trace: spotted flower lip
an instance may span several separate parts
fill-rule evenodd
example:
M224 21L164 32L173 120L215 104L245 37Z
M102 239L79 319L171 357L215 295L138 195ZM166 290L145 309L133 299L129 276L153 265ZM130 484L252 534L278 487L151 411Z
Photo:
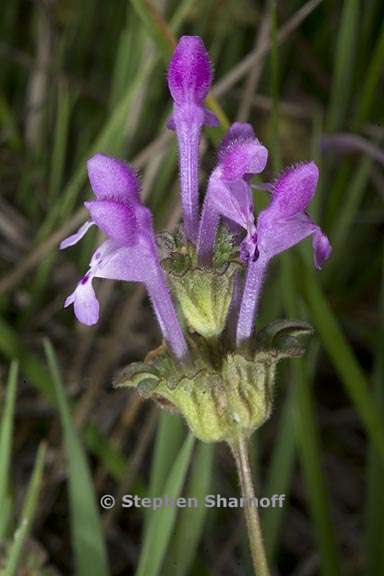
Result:
M187 239L193 243L196 243L199 223L199 195L198 191L199 179L199 146L203 124L217 126L218 122L214 114L204 107L204 99L208 94L212 80L212 73L208 53L201 39L196 36L181 36L170 62L168 70L168 84L171 95L174 101L173 111L167 125L170 129L175 130L178 138L181 193L184 216L184 228Z
M198 241L198 253L199 261L203 264L209 264L211 260L217 229L222 216L236 223L247 232L246 240L251 250L253 243L248 240L253 238L256 232L253 209L252 194L248 178L263 171L267 163L268 151L255 136L252 126L247 123L234 123L228 131L222 142L219 152L217 166L210 176L201 218Z
M147 289L164 336L176 357L181 358L187 355L187 345L172 302L158 257L151 213L149 209L142 205L139 198L139 182L133 169L121 161L98 153L88 161L88 174L96 199L84 203L92 217L77 232L62 242L59 248L64 249L77 243L86 233L92 225L96 225L107 237L92 256L88 271L82 278L73 292L65 301L65 307L73 305L78 320L87 325L94 325L99 319L99 304L92 284L93 278L101 278L134 282L143 282Z

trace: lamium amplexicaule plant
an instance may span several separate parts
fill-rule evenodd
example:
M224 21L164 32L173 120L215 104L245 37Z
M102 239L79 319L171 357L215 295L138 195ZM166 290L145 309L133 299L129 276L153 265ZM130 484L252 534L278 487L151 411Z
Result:
M94 224L107 236L92 257L89 268L65 303L66 307L73 304L76 318L88 326L98 322L99 306L92 283L94 277L144 283L164 338L163 344L148 354L143 362L136 362L125 368L117 380L117 385L135 387L142 396L154 399L161 406L182 415L194 435L203 442L227 442L232 450L238 470L253 562L258 576L269 574L257 510L247 447L249 436L269 418L272 409L276 366L281 359L301 356L312 330L308 323L278 319L254 334L255 320L265 277L272 258L311 236L315 267L319 269L330 254L331 247L327 237L305 212L316 190L319 172L315 162L300 163L285 170L271 183L251 184L252 177L263 172L268 160L268 149L257 139L251 124L235 122L228 130L219 148L216 166L209 177L202 208L199 201L199 147L203 126L218 126L218 119L203 105L213 78L208 55L202 40L195 36L183 36L179 40L168 67L168 85L173 101L173 111L166 126L176 133L179 151L180 186L184 221L177 232L156 234L151 213L140 201L140 183L134 168L120 160L97 153L88 162L88 175L95 198L84 203L91 218L74 234L61 243L61 249L75 245ZM253 207L253 187L267 192L270 197L269 205L256 216Z

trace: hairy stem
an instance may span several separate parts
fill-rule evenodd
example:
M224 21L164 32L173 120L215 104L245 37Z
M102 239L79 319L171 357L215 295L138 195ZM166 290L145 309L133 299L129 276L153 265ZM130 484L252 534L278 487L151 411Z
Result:
M247 440L243 437L239 438L231 442L230 446L235 459L241 488L242 496L244 500L244 511L246 522L251 553L254 568L256 576L270 576L261 530L260 520L256 504L255 495L248 452Z

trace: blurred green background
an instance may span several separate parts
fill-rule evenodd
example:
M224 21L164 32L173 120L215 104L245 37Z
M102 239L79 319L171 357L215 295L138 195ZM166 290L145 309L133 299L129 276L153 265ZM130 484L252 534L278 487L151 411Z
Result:
M321 273L314 272L307 244L276 260L266 284L258 326L280 317L307 319L317 331L305 360L292 360L280 368L273 418L253 436L252 453L258 495L287 494L285 508L261 511L266 544L275 575L384 575L384 173L384 98L384 9L382 0L253 1L249 0L81 0L2 0L0 23L0 360L1 364L0 487L0 566L3 574L37 575L252 575L241 510L184 510L102 509L98 499L104 494L161 495L239 494L228 447L193 443L180 417L167 415L127 390L112 390L113 377L128 362L141 359L161 338L143 289L137 286L105 282L97 286L102 308L101 322L94 329L80 326L62 304L86 267L99 235L93 229L77 248L59 254L58 243L86 219L82 201L90 196L84 161L97 151L126 158L140 170L143 198L153 211L158 230L173 230L180 218L175 137L164 128L171 106L164 76L174 40L182 33L202 35L214 65L213 105L223 122L247 119L272 153L265 178L271 179L281 165L314 158L321 167L321 181L311 214L332 239L334 253ZM207 128L202 147L202 190L215 161L215 147L225 131ZM254 200L260 207L267 199L259 192Z

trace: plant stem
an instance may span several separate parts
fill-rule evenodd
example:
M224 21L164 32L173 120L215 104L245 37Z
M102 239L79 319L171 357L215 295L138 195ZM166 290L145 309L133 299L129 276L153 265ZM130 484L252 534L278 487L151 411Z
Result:
M249 459L247 441L244 437L240 437L230 443L230 446L235 459L241 488L242 496L244 500L244 512L246 521L252 560L256 576L269 576L270 574L267 563L267 560L262 537L260 521L255 498L255 493L252 478L252 473Z

